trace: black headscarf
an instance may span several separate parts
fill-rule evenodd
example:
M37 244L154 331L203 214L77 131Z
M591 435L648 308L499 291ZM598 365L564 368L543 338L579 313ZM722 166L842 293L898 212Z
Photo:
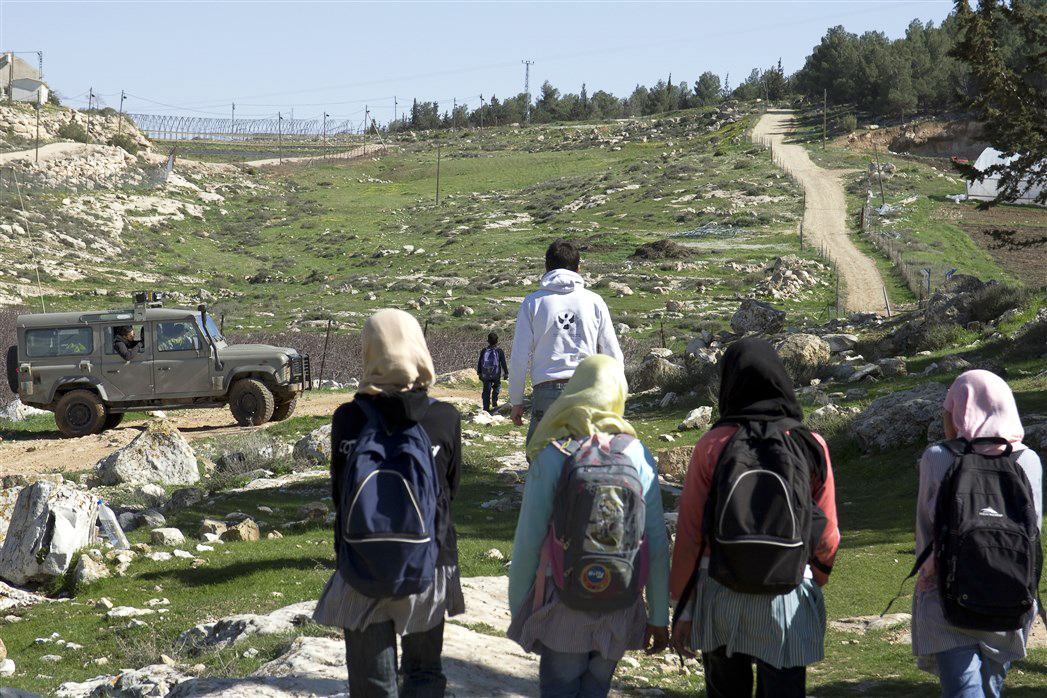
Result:
M731 344L720 361L721 378L719 396L720 421L736 422L742 420L772 421L787 418L799 421L803 420L803 412L792 387L792 382L782 362L771 345L763 339L747 338Z
M770 422L785 419L801 422L804 414L792 386L792 381L776 351L767 341L756 338L745 338L730 345L720 360L721 378L719 396L720 419L717 424L736 424L749 421ZM827 471L823 449L807 427L801 424L790 427L790 432L798 436L819 479L824 483Z

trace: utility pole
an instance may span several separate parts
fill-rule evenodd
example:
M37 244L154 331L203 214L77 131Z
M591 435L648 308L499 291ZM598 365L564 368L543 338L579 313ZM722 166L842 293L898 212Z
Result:
M534 62L530 60L520 60L525 66L525 103L524 107L525 111L525 123L529 123L530 105L529 78L529 68Z
M393 121L396 122L397 118L397 108L398 104L396 96L394 94L394 117Z
M825 150L826 145L827 125L827 87L823 91L823 127L822 150Z
M13 51L8 53L9 72L8 89L8 101L13 104L14 100L13 92L14 72L14 61L15 55Z
M456 129L456 116L457 102L456 98L457 97L453 98L452 115L452 130Z
M876 159L877 174L881 196L881 204L885 206L885 197L882 178L882 173L881 166L878 154L878 147L874 140L874 151Z
M483 130L484 100L483 96L481 93L479 96L481 104L480 110L479 121L480 128L481 134Z
M93 86L89 90L89 97L87 113L87 132L88 140L90 143L90 136L91 114L92 105L93 99Z
M327 138L326 134L328 113L324 111L323 116L323 156L325 160L327 156Z
M43 51L37 51L38 61L38 71L40 75L40 79L43 80Z
M126 97L124 90L121 90L121 96L120 107L118 117L118 135L122 133L123 111L123 107L124 101Z
M278 111L278 159L280 164L282 164L282 113Z
M231 111L230 132L230 136L232 139L232 135L235 131L235 102L231 102Z
M35 162L39 163L39 150L40 128L40 113L43 102L43 90L38 89L37 95L36 114L36 133L35 156Z
M369 125L369 106L365 104L365 115L363 129L364 127L363 134L366 137Z
M436 197L435 199L437 207L439 204L439 194L440 172L441 148L439 144L438 147L437 170L436 177Z

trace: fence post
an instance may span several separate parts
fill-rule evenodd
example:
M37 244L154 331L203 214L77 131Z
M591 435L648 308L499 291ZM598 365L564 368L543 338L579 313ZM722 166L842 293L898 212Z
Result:
M892 314L889 298L886 287L885 285L882 290L883 290L883 294L885 302L886 309L887 315L890 318Z

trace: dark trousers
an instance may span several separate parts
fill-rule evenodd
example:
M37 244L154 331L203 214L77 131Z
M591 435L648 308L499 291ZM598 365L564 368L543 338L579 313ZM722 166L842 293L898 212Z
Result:
M401 639L402 656L400 669L403 679L403 690L398 690L396 638L393 622L371 624L362 631L345 631L346 656L350 691L352 698L444 698L447 678L443 675L441 658L444 623L424 632L403 635Z
M756 663L756 698L805 698L806 667L802 666L777 669L750 655L735 653L728 657L725 648L721 647L714 651L702 653L704 667L707 698L753 698L753 673L752 664Z
M490 412L497 407L498 398L500 391L501 383L501 379L495 380L483 380L482 402L484 411Z

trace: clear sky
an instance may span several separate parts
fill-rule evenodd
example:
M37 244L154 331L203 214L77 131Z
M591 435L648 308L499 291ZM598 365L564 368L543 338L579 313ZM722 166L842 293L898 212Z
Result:
M442 112L456 101L475 109L481 96L509 97L524 91L525 59L530 61L531 95L548 79L561 93L604 90L624 98L638 84L650 86L660 79L693 82L708 69L736 86L755 68L768 69L780 60L787 75L798 69L829 27L840 25L857 34L874 30L899 39L912 19L940 23L954 7L950 0L807 0L635 2L490 2L202 1L0 0L0 51L13 50L32 64L43 51L45 80L71 106L85 107L89 87L101 96L103 106L119 107L121 89L128 94L124 107L128 112L227 117L235 101L237 118L283 116L314 119L326 111L334 118L361 119L366 105L379 123L392 119L395 96L401 113L414 99L439 102Z

